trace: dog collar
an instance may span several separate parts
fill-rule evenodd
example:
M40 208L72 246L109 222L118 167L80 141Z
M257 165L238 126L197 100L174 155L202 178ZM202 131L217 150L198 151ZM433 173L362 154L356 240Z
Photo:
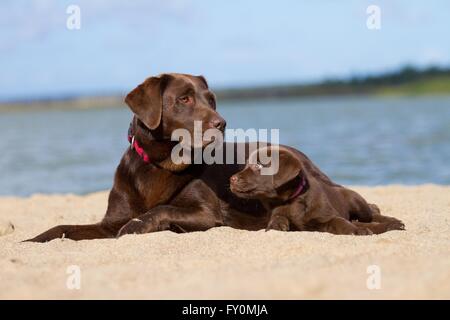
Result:
M302 192L306 191L305 186L306 188L306 180L304 176L302 176L302 178L295 192L290 196L288 200L291 200L295 198L301 194L302 194Z
M150 158L143 148L141 147L135 138L135 137L132 131L132 125L130 122L130 126L128 132L128 140L130 144L130 147L133 151L133 148L136 152L142 159L145 163L151 163Z

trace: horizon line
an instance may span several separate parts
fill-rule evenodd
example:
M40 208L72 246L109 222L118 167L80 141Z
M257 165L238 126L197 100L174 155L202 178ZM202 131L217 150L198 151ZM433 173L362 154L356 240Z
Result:
M332 83L345 84L351 84L353 82L362 81L392 76L408 70L419 73L426 73L427 71L450 72L450 65L444 66L435 64L431 64L427 66L420 66L409 64L405 64L388 70L361 74L355 74L337 77L325 77L321 80L305 81L301 81L289 80L285 82L280 81L260 84L236 86L210 86L215 91L220 93L233 92L271 88L304 87L311 87L325 85ZM65 92L37 95L10 97L0 97L0 104L40 103L62 101L71 101L79 99L100 98L122 98L129 89L120 89L96 90L88 90L76 92Z

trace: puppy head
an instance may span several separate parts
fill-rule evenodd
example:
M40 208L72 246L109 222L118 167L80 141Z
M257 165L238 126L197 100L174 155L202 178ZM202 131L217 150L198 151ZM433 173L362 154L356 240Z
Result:
M204 77L182 74L173 74L164 74L146 79L143 83L139 85L126 96L125 101L135 115L148 129L153 130L158 129L163 139L170 139L174 130L179 129L185 129L193 138L194 134L194 121L200 121L203 132L209 129L216 129L223 134L226 125L225 121L216 111L216 101L214 93L208 89L208 85ZM207 140L204 144L208 144Z
M270 147L259 148L251 154L244 169L234 175L230 179L230 190L239 197L250 199L280 199L280 188L294 179L299 176L302 169L301 162L291 150L277 146L268 146ZM278 170L264 170L270 167L276 168ZM269 160L260 161L265 158Z

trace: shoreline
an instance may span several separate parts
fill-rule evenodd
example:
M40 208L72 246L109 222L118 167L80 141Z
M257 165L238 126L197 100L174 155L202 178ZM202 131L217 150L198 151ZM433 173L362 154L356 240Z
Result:
M113 96L109 97L85 97L70 99L58 99L46 101L16 102L0 102L0 114L5 113L19 113L30 112L53 111L90 110L126 108L124 98L119 96ZM443 98L450 97L450 92L426 93L413 93L409 94L401 93L397 93L395 91L385 94L369 93L365 92L357 93L328 94L318 95L298 95L264 96L238 97L222 98L218 94L219 103L225 104L237 102L277 100L298 100L333 99L392 99L423 98L432 97Z
M100 190L83 193L66 192L56 193L46 193L38 192L26 195L0 194L0 202L5 199L10 200L15 199L22 200L26 200L31 198L60 197L81 197L79 198L101 194L110 193L110 189L103 189L105 190ZM354 189L362 189L369 188L374 190L378 189L391 188L402 188L407 189L409 188L414 189L422 187L444 187L442 188L450 187L450 184L445 184L430 182L425 182L427 183L412 184L390 183L386 184L374 185L350 185L339 183L347 188Z
M142 235L131 235L118 239L85 240L77 242L70 240L55 240L45 244L25 243L21 241L58 224L96 223L101 219L106 209L108 191L101 191L81 196L72 194L36 194L23 198L7 196L0 197L0 225L10 222L15 226L14 230L0 237L0 299L54 298L59 299L115 298L136 299L379 299L450 299L450 190L450 186L425 184L416 186L393 185L369 187L365 186L350 186L370 202L377 203L384 214L396 217L406 222L406 231L394 231L375 236L337 236L326 233L310 232L245 231L223 227L185 234L177 234L166 231ZM81 290L66 288L67 268L74 265L81 267ZM381 288L375 291L367 288L368 266L379 266L381 273Z

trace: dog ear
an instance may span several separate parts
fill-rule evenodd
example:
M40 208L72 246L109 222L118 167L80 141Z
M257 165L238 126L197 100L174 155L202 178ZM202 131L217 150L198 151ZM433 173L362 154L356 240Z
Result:
M139 119L150 129L156 129L159 125L161 121L162 111L162 94L167 82L167 78L166 75L155 77L151 77L147 79L130 92L128 94L125 99L125 102Z
M301 161L290 152L285 150L279 150L279 166L278 171L273 177L273 182L275 189L285 184L293 179L300 174L301 168Z
M207 90L209 88L206 78L202 75L198 75L197 77L197 79L198 77L205 86Z

